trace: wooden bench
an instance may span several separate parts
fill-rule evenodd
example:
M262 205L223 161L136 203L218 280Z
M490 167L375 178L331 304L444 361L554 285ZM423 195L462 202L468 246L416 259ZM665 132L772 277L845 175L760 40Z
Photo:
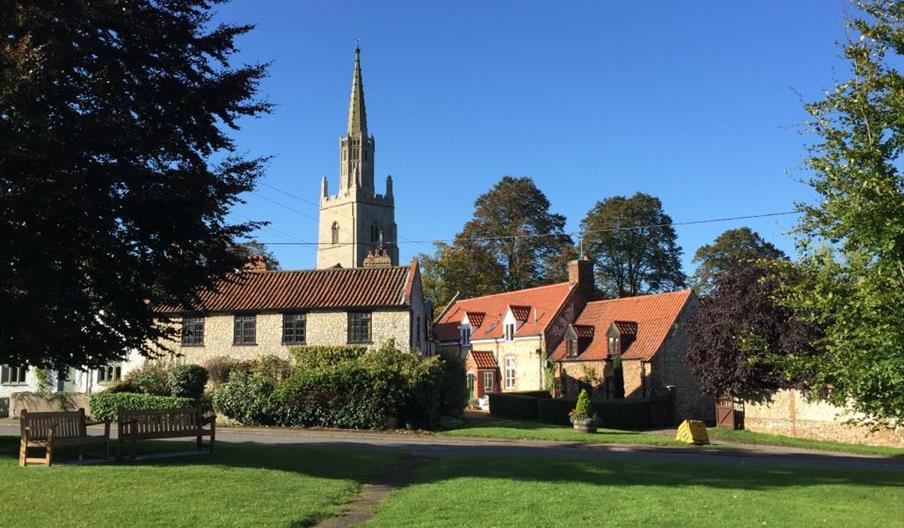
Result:
M29 412L25 410L21 411L20 418L21 436L20 440L19 465L24 467L29 463L45 464L50 467L53 462L54 450L59 447L78 446L78 459L83 460L85 445L105 443L106 447L105 455L109 458L110 421L101 421L87 422L84 409L80 407L78 411L48 412ZM87 426L104 424L104 435L87 435ZM28 457L28 448L45 448L45 457L41 458Z
M197 440L197 447L200 451L204 445L201 439L205 436L210 436L207 446L212 451L215 440L215 415L205 417L199 408L185 408L183 409L164 409L120 410L118 414L118 447L117 456L122 457L125 441L130 443L132 460L136 457L136 445L138 440L188 437L195 436ZM203 427L209 425L208 430Z

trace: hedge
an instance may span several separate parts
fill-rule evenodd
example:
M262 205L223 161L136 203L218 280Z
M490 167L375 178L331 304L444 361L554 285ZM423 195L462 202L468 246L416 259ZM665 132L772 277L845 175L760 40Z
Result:
M100 420L108 419L112 421L116 420L119 409L137 410L142 409L159 409L163 408L174 409L191 407L197 405L194 399L170 396L158 396L149 394L120 392L116 393L100 392L92 394L90 398L91 416Z
M608 400L592 400L593 411L598 415L599 426L617 429L642 429L650 426L650 417L649 402L644 400L620 399L612 399ZM576 400L570 399L537 399L536 403L537 407L537 419L540 421L559 424L570 424L568 413L575 408Z
M491 416L506 418L533 420L537 419L537 403L540 399L532 396L528 396L512 393L489 393L490 412Z

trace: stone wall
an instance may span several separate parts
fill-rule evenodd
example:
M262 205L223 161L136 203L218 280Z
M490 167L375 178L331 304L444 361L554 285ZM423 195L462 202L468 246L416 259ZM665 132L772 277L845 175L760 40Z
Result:
M604 381L607 376L611 376L611 365L604 361L563 361L559 363L556 371L557 383L557 396L574 399L578 397L582 384L586 383L587 373L590 372L597 381L591 384L591 399L604 399L606 393L604 385Z
M904 427L884 428L872 432L868 426L856 424L857 415L851 415L844 410L827 403L807 402L797 390L781 390L774 394L771 401L766 403L745 402L745 428L751 431L817 440L822 440L880 446L904 447ZM855 423L847 423L852 418Z
M233 345L234 318L233 314L223 315L209 315L205 317L204 338L204 346L183 346L177 341L169 343L169 347L184 358L186 362L203 364L208 359L218 356L227 356L239 359L251 359L265 355L273 355L288 359L291 346L282 344L282 313L256 313L256 345ZM347 345L347 328L348 316L346 311L328 312L313 312L307 312L306 331L306 345ZM403 350L408 350L410 341L411 317L409 310L385 310L372 312L372 346L379 346L393 338L397 346Z
M543 340L539 337L532 338L522 338L507 342L501 340L495 341L471 341L472 350L483 350L492 352L499 368L501 377L498 381L499 390L503 392L510 392L543 390L545 386L545 370L543 353L537 350L543 351ZM515 357L515 388L505 388L505 357Z
M31 412L73 411L83 407L87 413L90 414L90 409L89 396L82 393L57 393L50 396L41 395L31 392L17 392L10 395L10 416L18 418L23 410Z

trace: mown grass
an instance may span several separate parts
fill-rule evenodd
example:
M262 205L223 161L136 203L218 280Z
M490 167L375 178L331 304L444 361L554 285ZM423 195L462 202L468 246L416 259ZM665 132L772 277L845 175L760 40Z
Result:
M308 526L323 518L340 513L342 504L355 498L361 483L378 474L389 471L400 459L400 455L376 451L358 451L299 446L218 443L214 453L133 463L128 461L108 464L21 468L17 464L18 437L4 436L0 441L0 518L19 528L54 526L101 528L106 527L281 527ZM149 442L139 446L139 453L193 450L191 442ZM74 461L69 452L61 451L59 462Z
M552 425L538 422L493 418L467 418L463 424L438 433L447 436L480 437L489 438L539 440L571 442L583 442L679 446L684 445L667 436L657 434L632 431L628 431L600 428L597 433L591 434L575 432L570 426Z
M727 528L757 526L811 527L815 526L882 527L891 528L904 526L904 473L887 471L860 472L763 466L606 461L512 457L446 457L416 473L414 483L390 496L367 526L373 527L418 526L488 526L499 527L548 526L666 527L683 526Z
M711 440L747 444L791 447L860 454L896 457L904 457L904 448L883 447L825 441L821 441L788 437L779 435L753 432L745 430L735 430L720 428L710 428L708 433Z

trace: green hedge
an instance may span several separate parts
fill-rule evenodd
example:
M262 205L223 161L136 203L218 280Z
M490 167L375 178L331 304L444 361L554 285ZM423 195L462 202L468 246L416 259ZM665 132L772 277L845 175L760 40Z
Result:
M599 426L607 428L622 429L642 429L650 426L650 419L649 402L642 400L619 399L592 401L593 410L597 414ZM540 421L565 425L570 423L568 413L575 408L576 400L570 399L538 399L537 404L537 419Z
M522 395L514 393L489 393L490 413L493 417L533 420L537 419L537 402L542 400L535 397Z
M140 393L132 393L120 392L116 393L100 392L92 394L90 398L91 416L100 420L108 419L114 422L117 418L117 413L119 409L137 410L141 409L182 408L192 407L197 404L194 399L170 396L159 396Z

